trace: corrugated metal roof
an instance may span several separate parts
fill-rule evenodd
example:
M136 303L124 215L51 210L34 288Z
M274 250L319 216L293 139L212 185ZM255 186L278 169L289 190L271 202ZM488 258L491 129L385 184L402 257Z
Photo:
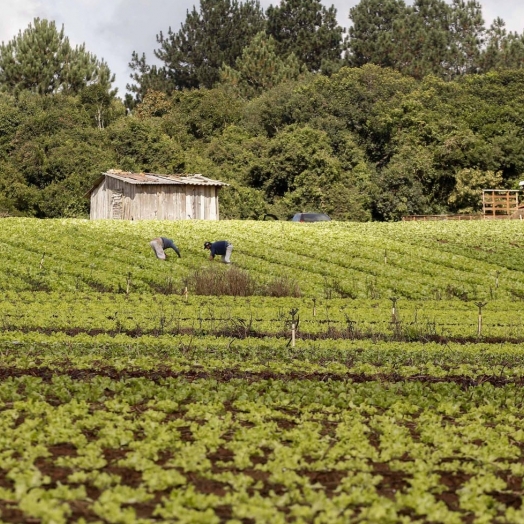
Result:
M161 184L178 185L220 186L225 186L229 184L223 182L205 177L200 174L180 175L170 174L166 175L149 173L134 173L117 170L110 170L103 174L114 178L119 179L132 184L148 184L157 185Z
M200 174L195 174L185 175L179 174L177 175L173 174L165 175L149 173L133 173L112 169L102 174L95 182L91 189L84 194L85 198L89 198L92 192L104 179L107 176L124 181L127 183L139 185L179 185L202 186L227 186L230 184L208 178Z

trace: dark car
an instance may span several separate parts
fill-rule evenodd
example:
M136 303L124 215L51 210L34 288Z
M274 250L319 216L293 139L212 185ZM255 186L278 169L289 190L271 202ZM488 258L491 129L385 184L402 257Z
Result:
M296 213L290 221L299 222L317 222L330 221L331 219L329 216L323 213Z

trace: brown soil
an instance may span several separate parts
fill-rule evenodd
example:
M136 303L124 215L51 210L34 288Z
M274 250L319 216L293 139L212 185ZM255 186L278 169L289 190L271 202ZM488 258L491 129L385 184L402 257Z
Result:
M473 387L488 383L496 387L502 387L509 384L524 386L524 376L516 379L490 375L480 375L475 378L462 375L451 375L444 377L437 377L429 375L422 375L404 376L394 373L389 373L369 375L348 372L343 374L323 373L319 372L309 373L294 372L281 374L267 371L257 373L237 370L203 371L198 370L183 372L174 371L166 367L160 367L154 370L145 370L135 369L121 370L108 366L98 368L80 369L63 367L59 369L55 369L44 367L36 367L23 369L11 368L0 368L0 380L4 380L10 377L32 376L41 378L45 382L50 382L55 376L68 376L76 380L84 380L88 381L98 376L104 376L116 380L123 380L133 378L146 378L154 382L169 378L182 378L188 381L211 379L220 382L227 382L240 379L252 382L264 380L305 380L325 382L330 381L350 381L358 383L373 382L389 383L410 382L437 383L455 383L465 388ZM280 423L287 424L283 419Z
M165 367L153 371L133 370L120 371L108 366L80 370L65 366L58 371L53 369L36 367L24 370L9 368L0 368L0 381L9 377L36 376L48 382L58 375L66 375L78 380L89 380L97 376L105 376L117 380L138 377L144 377L154 381L170 378L182 378L186 380L212 379L224 382L236 379L251 381L274 379L287 380L349 380L357 382L379 381L384 382L418 381L423 382L454 382L466 388L488 382L496 386L502 386L512 382L504 378L485 376L474 379L462 376L454 376L443 379L419 375L405 378L395 374L370 376L350 373L344 375L291 373L283 375L268 372L254 373L234 371L211 372L196 371L181 373L174 372ZM284 495L287 489L284 485L272 482L270 473L257 469L271 460L272 449L265 447L260 448L260 453L250 456L251 466L242 470L235 467L233 452L222 445L206 455L211 463L211 473L229 472L251 477L255 483L247 490L250 497L256 493L263 497L273 494ZM58 457L77 456L78 451L74 445L62 443L48 447L51 456L38 458L34 464L52 480L45 488L51 489L60 484L68 484L68 478L74 469L55 465ZM394 499L397 493L406 491L409 487L410 476L404 472L391 470L388 463L371 462L372 473L382 477L375 489L380 496ZM460 510L457 492L471 477L461 472L454 473L439 471L443 492L435 495L436 499L444 502L449 509L460 514L463 522L474 522L473 516ZM118 461L127 455L129 449L104 449L103 456L107 463L102 471L119 476L123 484L136 488L142 483L142 473L131 468L119 466ZM342 481L351 472L338 470L320 471L310 470L306 468L297 472L329 497L335 496ZM522 479L507 471L499 473L508 486L504 491L489 493L499 504L518 509L522 506ZM178 470L197 491L203 494L212 494L222 497L233 488L229 484L208 478L203 474ZM69 502L72 514L69 518L71 522L83 519L87 522L100 521L99 517L92 512L92 504L99 498L101 491L92 485L86 484L87 500ZM39 523L40 519L30 518L21 512L14 501L0 500L0 518L2 522L28 524ZM170 490L152 492L153 499L145 503L131 505L139 518L160 521L164 519L152 515L156 506L169 496ZM282 409L283 417L274 419L280 431L284 432L300 426L291 418L295 413L290 409ZM234 518L233 508L225 503L213 509L222 523ZM178 427L182 440L188 442L195 441L190 425ZM6 475L6 471L0 470L0 487L13 489L13 483ZM407 508L399 512L413 521L424 522L423 518ZM335 435L336 422L326 422L322 435ZM412 422L404 423L414 440L419 440L416 424ZM172 456L172 452L159 453L157 464L165 465ZM380 443L378 434L372 432L369 436L370 443L378 448ZM167 419L184 419L184 411L169 413ZM285 506L280 509L289 522L294 522ZM229 402L225 402L225 409L235 413L239 411ZM147 407L143 405L138 405L133 408L137 415ZM95 433L84 432L89 439L98 438ZM242 519L243 524L252 524L252 519ZM224 435L224 441L232 440L233 435ZM403 461L412 461L408 455L399 458ZM193 420L190 422L199 424L204 421ZM523 381L513 382L522 385ZM98 409L94 403L93 409Z
M268 448L261 448L261 455L251 456L253 467L240 470L233 465L233 452L221 446L216 451L207 455L211 463L211 473L229 472L239 475L247 475L257 483L257 487L252 487L247 490L250 496L257 494L264 497L274 494L281 495L286 494L286 487L271 481L270 473L257 469L257 464L265 464L270 457L272 451ZM392 470L387 462L369 462L373 473L382 477L376 488L377 494L394 500L397 492L405 492L409 487L410 475L400 471ZM49 476L52 481L45 487L54 489L59 483L68 484L67 479L73 469L54 465L54 458L62 456L75 456L77 452L75 447L65 443L49 447L52 457L36 459L35 464L43 474ZM436 499L444 502L449 509L460 514L463 522L474 522L473 516L460 510L457 492L472 476L459 472L452 473L440 471L443 492L435 495ZM304 469L297 472L329 497L335 496L337 488L349 472L339 470L317 471ZM122 484L137 488L142 480L141 473L130 468L116 466L117 461L126 455L127 449L105 449L104 454L107 464L103 471L120 476ZM203 474L180 471L196 491L205 494L212 494L222 497L233 488L226 483L207 478ZM90 509L101 494L100 490L89 484L86 489L89 499L69 502L72 514L69 518L71 522L82 518L88 522L99 521L99 517ZM488 494L506 507L520 508L522 504L521 490L522 478L513 476L508 471L505 477L507 490ZM14 501L2 500L0 505L2 523L38 524L41 520L28 517L21 512ZM160 517L153 516L154 508L169 496L170 490L152 492L153 499L145 503L126 505L133 507L138 517L155 521L162 521ZM232 507L226 504L215 507L215 513L223 524L234 517ZM400 513L413 521L425 521L422 517L413 513L411 509L403 509ZM14 484L6 477L4 472L0 469L0 486L12 489ZM285 506L279 509L286 515L290 511ZM243 519L242 523L251 524L251 519ZM406 456L400 460L412 460ZM160 457L159 462L169 457Z
M27 328L16 326L3 326L3 331L20 331L24 333L39 333L47 335L52 335L58 333L63 333L71 337L81 334L86 334L93 337L104 334L111 336L124 335L134 338L139 338L145 335L157 336L162 335L189 335L195 336L202 335L203 330L207 336L242 339L249 338L281 338L285 339L290 337L290 331L263 331L252 328L213 329L181 328L160 330L156 329L151 330L139 328L106 330L102 329L86 329L78 327L68 328ZM405 335L400 327L396 333L385 333L354 331L329 326L322 332L309 333L299 331L296 335L297 340L348 340L403 341L429 343L436 343L445 345L451 343L464 344L481 342L492 344L508 343L517 344L524 343L524 337L485 336L481 337L475 336L446 336L428 333L421 333L417 335ZM322 323L327 321L318 321Z

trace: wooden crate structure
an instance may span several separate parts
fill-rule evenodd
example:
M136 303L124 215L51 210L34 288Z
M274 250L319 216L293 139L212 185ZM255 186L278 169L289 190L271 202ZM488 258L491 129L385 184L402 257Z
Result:
M516 190L486 189L483 192L483 214L485 218L505 217L510 215L518 209L519 203L518 195L520 191Z

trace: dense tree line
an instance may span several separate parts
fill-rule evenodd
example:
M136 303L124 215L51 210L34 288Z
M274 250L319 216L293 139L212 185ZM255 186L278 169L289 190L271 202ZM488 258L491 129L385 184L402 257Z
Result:
M349 12L353 23L347 39L335 20L336 11L315 0L283 0L263 13L257 1L201 0L199 9L193 8L179 31L159 35L161 67L149 67L144 56L133 55L135 85L124 103L111 88L112 76L106 64L80 47L72 49L66 36L52 22L36 20L28 29L0 48L0 213L42 217L87 216L89 201L83 196L102 171L112 168L159 173L198 173L230 183L221 193L222 218L261 218L270 213L284 220L297 211L320 210L342 220L396 220L406 214L478 211L482 187L516 188L524 172L524 81L522 36L506 32L500 19L486 30L476 1L417 0L409 7L400 0L363 0Z

